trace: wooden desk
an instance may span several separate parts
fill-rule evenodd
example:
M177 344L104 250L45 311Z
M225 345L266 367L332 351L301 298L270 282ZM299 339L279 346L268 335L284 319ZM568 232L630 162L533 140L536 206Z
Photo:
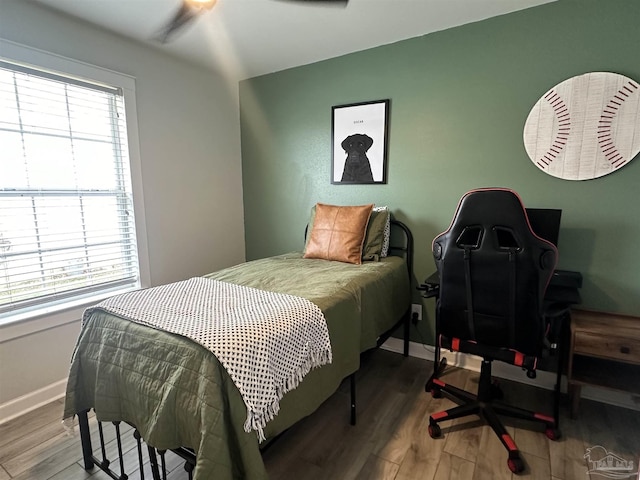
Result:
M640 394L640 317L622 315L582 310L571 310L570 347L568 358L568 383L571 400L571 415L575 418L579 404L581 389L583 385L602 387Z

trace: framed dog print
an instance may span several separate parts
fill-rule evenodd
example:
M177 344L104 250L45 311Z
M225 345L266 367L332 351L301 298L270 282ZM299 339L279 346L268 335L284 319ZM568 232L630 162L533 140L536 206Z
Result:
M387 184L387 164L388 122L389 99L383 100L336 106L332 107L332 184Z

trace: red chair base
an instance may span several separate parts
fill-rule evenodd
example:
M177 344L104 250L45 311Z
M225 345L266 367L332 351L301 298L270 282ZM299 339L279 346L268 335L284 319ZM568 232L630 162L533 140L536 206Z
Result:
M491 373L491 361L485 359L482 363L478 392L474 394L445 383L434 375L427 383L425 388L435 398L441 397L444 392L462 403L457 406L444 411L433 413L429 418L428 434L433 438L441 437L442 433L440 422L477 414L489 424L508 452L507 466L514 473L520 473L524 471L524 463L520 457L520 453L515 442L509 434L499 418L498 415L527 420L545 425L545 435L552 440L558 440L561 435L554 418L544 414L531 411L509 405L496 399L492 392Z

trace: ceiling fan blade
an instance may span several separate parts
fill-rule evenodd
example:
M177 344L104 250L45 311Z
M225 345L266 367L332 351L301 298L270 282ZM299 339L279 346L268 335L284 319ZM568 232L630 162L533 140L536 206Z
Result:
M204 11L212 8L215 4L217 0L182 0L180 6L176 11L169 22L162 28L154 38L161 43L165 43L171 40L174 35L188 24L192 22L195 17Z
M156 40L163 44L167 42L183 27L195 18L197 12L188 4L185 1L180 6L176 11L171 18L160 30L154 37Z

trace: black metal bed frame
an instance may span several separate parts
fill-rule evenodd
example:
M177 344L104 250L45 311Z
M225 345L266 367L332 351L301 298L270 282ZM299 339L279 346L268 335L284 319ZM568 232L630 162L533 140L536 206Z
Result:
M111 478L115 480L127 480L130 476L125 472L122 424L130 428L136 445L138 466L141 480L145 480L145 463L143 451L147 451L150 473L152 480L167 480L167 472L166 450L158 450L145 443L135 426L122 421L106 422L97 421L98 447L94 450L89 422L89 410L77 413L80 434L84 468L90 470L97 466ZM390 250L396 252L403 256L407 264L410 285L413 281L413 237L411 232L405 224L395 219L391 219L392 226L399 228L403 235L404 241L399 244L390 244ZM393 327L379 337L375 348L380 347L402 324L403 328L404 357L409 355L409 340L411 309L409 308ZM194 451L184 447L178 447L170 451L184 461L184 468L189 480L192 480L196 459ZM356 425L356 372L349 375L350 391L350 425ZM105 441L105 427L110 424L113 429L116 451L117 473L112 468L114 462L107 451L107 445L112 443ZM274 442L272 440L263 450L267 449Z

